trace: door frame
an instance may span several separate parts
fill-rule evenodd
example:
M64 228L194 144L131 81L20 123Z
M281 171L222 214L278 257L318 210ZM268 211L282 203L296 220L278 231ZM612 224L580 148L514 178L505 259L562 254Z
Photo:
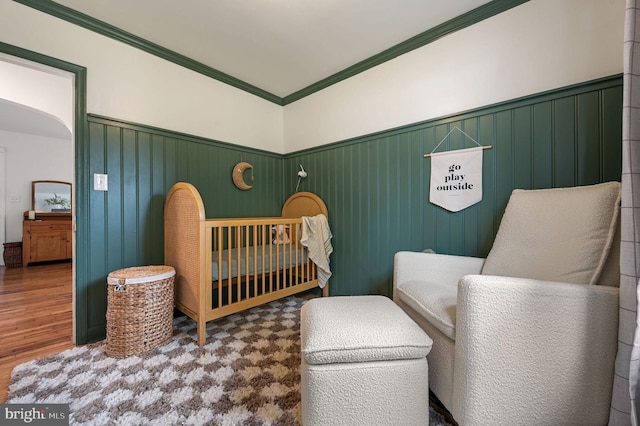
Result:
M6 241L6 163L5 159L6 153L6 148L1 146L0 147L0 244L4 244ZM4 259L4 245L0 250ZM3 258L0 262L0 265L5 265Z
M87 92L87 69L81 66L5 43L0 42L0 52L58 69L74 74L74 130L73 134L74 154L74 192L75 216L73 220L74 236L73 271L72 275L74 293L73 310L74 338L76 344L83 344L88 342L87 307L88 300L86 291L88 258L87 254L88 216L88 179L87 175L88 153L86 138L88 133L87 110L86 96Z

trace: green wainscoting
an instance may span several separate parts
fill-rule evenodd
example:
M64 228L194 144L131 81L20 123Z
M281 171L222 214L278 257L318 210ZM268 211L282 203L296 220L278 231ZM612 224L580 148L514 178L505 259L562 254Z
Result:
M287 196L296 189L298 164L302 164L310 176L300 184L299 190L317 193L326 201L333 240L331 295L380 294L391 295L394 253L401 250L420 251L429 247L439 253L485 257L489 251L511 191L515 188L531 189L591 184L621 179L622 101L622 76L615 76L392 130L291 154L285 156L285 191ZM422 156L432 151L455 125L484 145L492 145L493 149L483 150L483 201L456 214L429 203L430 159ZM455 130L440 147L437 152L475 146L473 142Z
M80 247L79 257L88 259L86 282L77 284L85 289L88 301L86 321L79 317L79 322L87 323L87 341L104 338L106 327L106 277L110 272L124 267L163 263L163 213L165 196L175 182L184 181L194 184L202 195L207 217L279 216L283 202L283 160L281 155L256 150L90 115L86 155L88 159L88 221L90 225L86 247ZM253 190L239 191L232 183L231 174L233 166L242 160L253 164ZM93 173L108 173L108 192L93 191Z
M616 76L462 113L287 155L276 154L93 115L88 116L87 140L77 142L77 156L85 166L77 189L80 205L78 221L87 231L78 242L77 294L83 295L77 309L77 324L87 332L78 334L79 344L105 337L106 277L111 271L128 266L163 263L163 199L175 181L192 182L201 192L208 217L277 216L285 199L296 190L298 164L303 164L309 175L298 190L318 193L328 205L333 238L331 295L391 294L393 254L401 250L422 250L429 247L441 253L485 256L489 251L510 192L514 188L540 188L586 184L621 179L621 155L622 77ZM431 160L425 157L455 125L479 141L494 148L484 151L483 201L459 213L450 213L427 202ZM253 164L254 189L242 192L232 185L231 169L240 160ZM453 132L439 150L474 146L459 132ZM92 191L92 173L108 173L109 192Z

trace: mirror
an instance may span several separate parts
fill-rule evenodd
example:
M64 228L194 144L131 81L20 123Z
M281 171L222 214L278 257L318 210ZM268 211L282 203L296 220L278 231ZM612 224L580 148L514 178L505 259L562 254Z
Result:
M71 183L59 181L46 181L32 181L32 209L37 212L54 213L71 213L71 199L72 201Z

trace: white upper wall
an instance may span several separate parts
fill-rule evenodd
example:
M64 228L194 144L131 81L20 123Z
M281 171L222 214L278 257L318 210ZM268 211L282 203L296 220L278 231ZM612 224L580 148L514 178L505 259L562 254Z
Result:
M258 97L111 39L10 0L0 0L0 40L6 43L73 63L87 68L87 109L90 113L128 121L278 153L284 153L283 136L283 108Z
M625 0L532 0L521 5L373 68L284 107L284 142L286 152L293 152L455 113L602 77L614 75L623 72L623 37Z

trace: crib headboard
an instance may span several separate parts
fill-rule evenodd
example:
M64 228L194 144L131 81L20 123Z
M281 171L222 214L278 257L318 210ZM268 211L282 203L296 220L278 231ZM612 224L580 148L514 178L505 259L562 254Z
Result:
M204 301L200 294L201 290L200 281L204 272L202 266L201 249L203 234L203 225L206 218L204 207L200 194L194 186L188 183L181 182L174 185L169 192L165 202L164 223L165 241L164 245L165 259L165 264L172 266L176 269L175 284L176 300L180 300L183 305L179 307L194 313L203 312L199 307Z
M308 192L299 192L292 195L284 204L282 210L282 218L298 218L304 216L315 216L319 214L324 214L328 219L328 211L326 206L322 199L314 193Z

